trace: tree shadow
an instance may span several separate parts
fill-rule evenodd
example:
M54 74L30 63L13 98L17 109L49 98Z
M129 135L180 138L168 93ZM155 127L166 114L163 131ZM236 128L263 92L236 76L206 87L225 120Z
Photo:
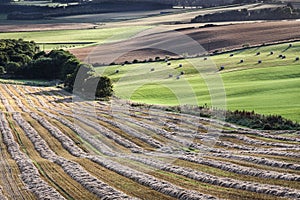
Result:
M284 52L285 52L293 46L289 46L283 50L281 51Z

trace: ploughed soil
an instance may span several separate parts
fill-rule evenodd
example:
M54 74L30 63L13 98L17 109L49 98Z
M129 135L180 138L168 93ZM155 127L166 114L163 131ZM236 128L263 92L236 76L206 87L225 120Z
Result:
M131 62L136 59L140 61L146 60L150 58L154 59L156 57L164 58L166 56L176 57L186 55L200 55L217 51L231 50L241 48L246 45L255 46L263 44L269 44L287 41L300 40L300 21L272 21L270 22L264 22L237 24L227 25L200 27L194 27L195 25L191 24L191 28L178 29L174 31L160 29L155 29L145 32L125 41L97 46L71 50L71 52L86 62L95 63L108 64L112 62L121 63L127 61Z

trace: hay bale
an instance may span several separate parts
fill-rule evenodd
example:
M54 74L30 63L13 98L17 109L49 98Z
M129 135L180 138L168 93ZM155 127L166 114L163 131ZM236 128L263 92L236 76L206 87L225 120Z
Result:
M179 64L179 68L180 68L184 65L181 64Z
M151 68L150 72L151 71L155 71L155 68Z
M241 58L240 63L243 63L245 61L242 59Z
M299 57L296 57L295 60L298 61L299 61Z
M262 53L258 52L256 54L257 56L261 54Z
M262 62L262 60L258 60L258 64L261 64Z

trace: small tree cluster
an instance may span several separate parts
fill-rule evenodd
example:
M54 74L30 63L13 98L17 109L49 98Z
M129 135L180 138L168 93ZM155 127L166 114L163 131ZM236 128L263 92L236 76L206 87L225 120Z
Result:
M5 72L10 74L14 74L19 71L21 66L27 65L33 58L35 54L39 49L39 47L33 41L29 42L28 41L24 41L21 39L17 40L7 39L0 39L0 61L1 71L3 75Z
M8 74L12 77L16 77L30 79L36 79L59 80L63 82L66 88L73 91L73 86L75 81L77 78L78 71L81 74L79 78L83 84L80 88L87 88L86 85L89 85L91 82L97 85L93 95L95 97L104 97L111 96L113 91L112 88L112 84L109 78L105 77L101 77L96 74L92 66L87 64L81 63L74 55L67 51L62 50L53 50L47 54L45 51L39 52L39 47L33 42L28 42L20 39L18 40L0 40L0 75Z

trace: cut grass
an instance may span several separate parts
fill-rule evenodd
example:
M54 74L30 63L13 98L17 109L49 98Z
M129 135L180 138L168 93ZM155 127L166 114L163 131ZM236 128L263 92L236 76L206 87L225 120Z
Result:
M40 157L39 153L35 149L32 143L27 137L21 128L13 121L11 116L6 118L12 123L9 125L14 127L14 134L17 134L18 141L23 148L26 153L33 162L38 169L40 173L42 178L55 188L64 196L69 199L72 195L72 199L79 199L83 197L87 196L92 199L96 199L95 196L86 190L78 183L72 179L72 178L65 174L61 168L52 162Z
M100 74L108 75L115 83L115 92L116 96L138 102L151 104L172 105L196 104L201 105L207 104L216 107L217 103L212 103L212 99L217 102L223 100L221 84L216 89L214 85L207 82L209 76L213 76L218 81L223 82L226 95L226 105L228 110L241 110L254 111L261 114L267 114L280 115L294 121L300 121L300 92L299 88L300 80L300 61L295 61L295 58L299 56L300 46L300 42L295 42L290 49L288 43L236 51L232 53L228 53L212 56L209 60L205 61L201 58L196 58L172 61L170 67L164 62L147 63L118 66L100 67L96 69ZM182 70L185 74L178 80L175 78ZM219 66L225 66L224 70L218 72ZM281 54L285 55L286 59L277 58ZM180 63L184 66L181 68L177 68ZM263 60L261 64L257 64L259 60ZM193 66L192 63L197 63L198 66ZM113 73L118 69L120 73ZM269 55L272 50L274 55ZM239 63L242 58L244 63ZM169 73L174 76L169 78ZM150 71L153 67L156 71ZM260 51L260 55L255 54ZM230 54L235 55L230 58Z
M155 177L172 183L180 187L201 192L201 193L208 194L216 196L220 198L229 199L240 199L251 200L258 199L263 200L280 199L280 198L263 194L255 193L255 194L250 192L231 188L226 188L197 181L177 174L156 169L152 169L145 165L134 161L125 161L120 159L117 161L124 165L126 165L141 170Z

